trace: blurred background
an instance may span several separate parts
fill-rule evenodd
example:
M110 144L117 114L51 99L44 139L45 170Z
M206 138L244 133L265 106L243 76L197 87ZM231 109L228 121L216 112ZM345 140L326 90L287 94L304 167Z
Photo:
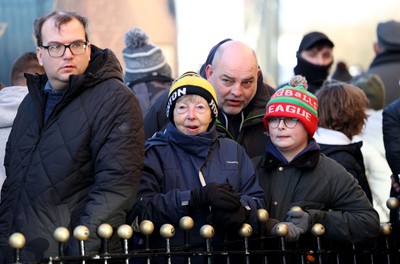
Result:
M57 9L76 11L89 18L91 33L90 42L102 48L110 48L115 52L123 67L122 51L125 47L124 38L126 31L135 26L141 27L148 35L150 42L157 44L163 51L173 69L174 78L188 70L198 71L201 65L205 60L210 49L221 40L228 37L246 42L255 49L266 81L274 86L288 80L293 74L293 68L296 63L295 55L303 35L314 30L324 32L335 43L334 51L335 63L343 61L350 67L351 73L356 74L367 69L374 56L373 46L376 36L376 27L379 22L392 19L400 20L400 0L340 0L332 1L308 0L136 0L0 0L0 82L9 86L11 66L15 59L26 51L35 51L35 45L32 25L35 18L52 10ZM333 65L332 72L337 66Z

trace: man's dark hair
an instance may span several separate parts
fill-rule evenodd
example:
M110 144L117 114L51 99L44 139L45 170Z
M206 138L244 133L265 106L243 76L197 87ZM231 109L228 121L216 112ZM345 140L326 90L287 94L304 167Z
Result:
M77 19L83 26L85 30L85 40L89 42L89 37L88 20L87 18L82 16L75 12L63 11L54 11L49 14L48 15L37 18L34 22L34 32L37 43L37 46L40 47L43 45L42 34L41 30L42 30L43 25L47 20L52 19L53 19L56 27L57 27L59 31L62 25L67 23L74 19Z

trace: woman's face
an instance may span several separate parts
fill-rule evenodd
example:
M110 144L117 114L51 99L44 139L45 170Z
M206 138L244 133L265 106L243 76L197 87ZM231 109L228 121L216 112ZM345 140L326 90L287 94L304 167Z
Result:
M203 97L196 95L185 95L178 99L175 105L173 113L173 117L175 125L182 133L189 135L196 135L200 133L207 132L209 126L212 120L211 115L211 110L207 102Z

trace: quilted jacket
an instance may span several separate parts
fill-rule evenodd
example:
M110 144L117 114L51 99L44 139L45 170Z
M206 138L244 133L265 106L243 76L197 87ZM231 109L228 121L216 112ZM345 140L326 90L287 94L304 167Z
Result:
M89 228L90 236L86 244L86 254L96 254L100 248L100 240L96 234L97 226L106 222L116 229L125 222L127 210L132 207L139 183L144 157L144 134L142 117L138 101L123 81L122 69L115 55L109 49L101 50L92 45L91 61L84 75L70 76L69 84L59 105L58 103L45 126L43 120L46 98L43 88L47 81L46 75L27 75L29 93L22 103L13 126L6 150L5 165L7 177L2 188L0 210L0 262L2 255L8 259L4 262L11 262L13 253L8 245L8 238L14 232L21 232L26 237L26 245L22 251L21 261L27 262L58 254L58 245L52 236L56 228L62 226L69 228L71 236L66 246L66 255L79 255L78 241L73 238L72 231L77 225L83 225ZM111 252L121 246L115 234L109 244Z

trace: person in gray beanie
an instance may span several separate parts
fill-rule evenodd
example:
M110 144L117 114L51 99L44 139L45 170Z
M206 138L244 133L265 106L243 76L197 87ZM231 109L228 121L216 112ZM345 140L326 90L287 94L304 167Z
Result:
M390 20L388 21L378 23L376 30L377 35L377 39L373 47L376 54L367 72L371 74L377 74L383 81L385 88L385 106L386 106L400 97L400 80L399 76L400 68L400 21Z
M125 43L126 47L122 53L125 64L125 75L124 80L127 85L132 89L139 101L143 117L147 111L147 110L162 93L171 86L173 80L170 65L168 64L162 51L158 46L149 42L149 37L143 30L137 27L132 27L125 35Z

